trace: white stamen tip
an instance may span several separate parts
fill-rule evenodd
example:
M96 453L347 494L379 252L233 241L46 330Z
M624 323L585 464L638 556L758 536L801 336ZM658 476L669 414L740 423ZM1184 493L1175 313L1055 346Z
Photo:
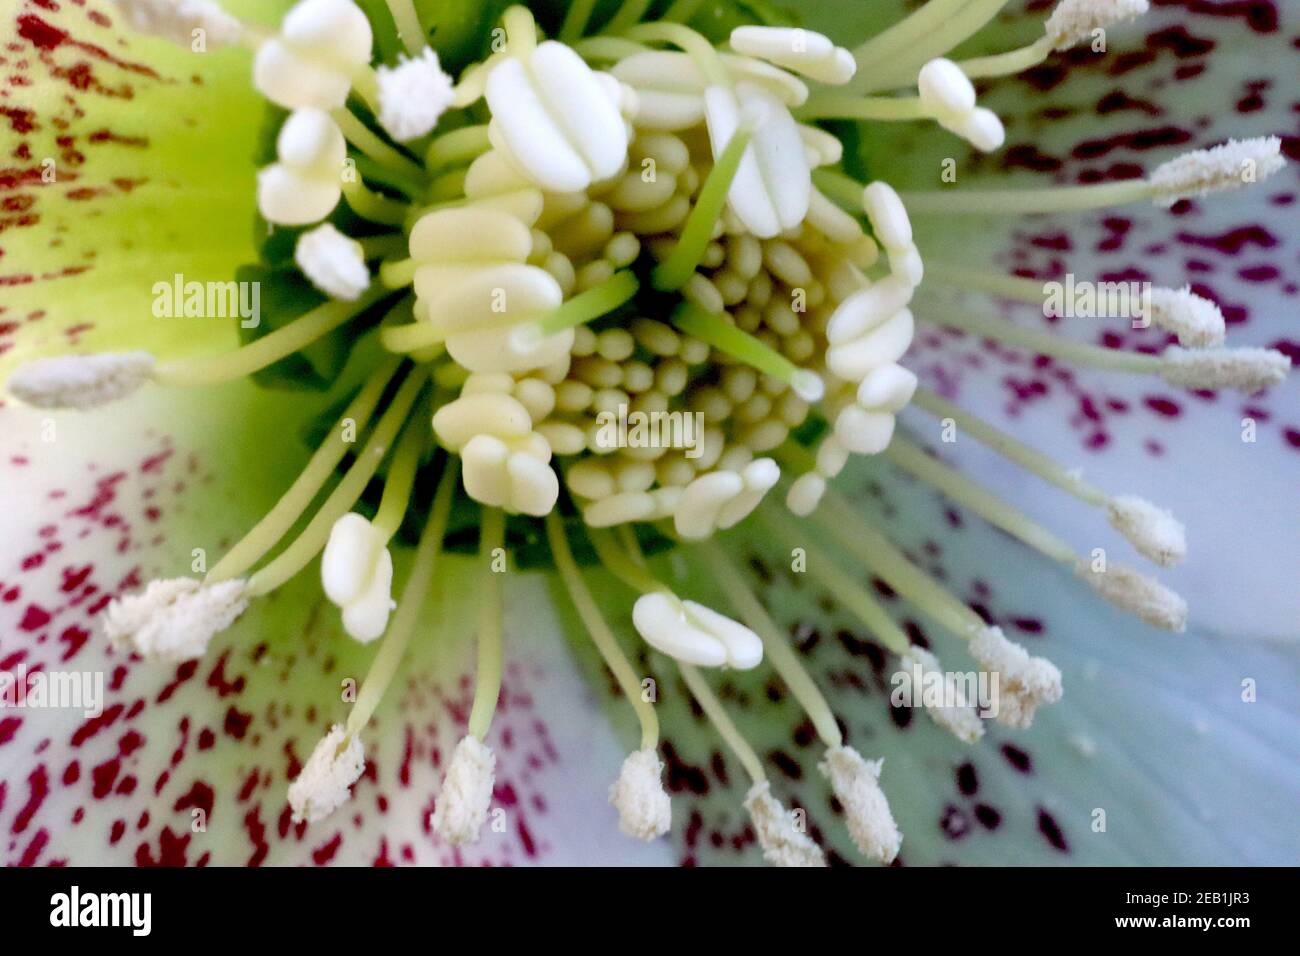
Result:
M1171 384L1194 389L1234 389L1248 395L1253 394L1281 383L1290 371L1290 361L1286 355L1276 350L1250 347L1188 350L1177 346L1170 346L1161 354L1165 364L1160 373Z
M816 402L821 400L825 393L825 383L817 373L807 369L798 369L792 374L790 384L792 388L801 399L810 402Z
M792 483L787 493L786 506L796 516L805 517L814 513L824 495L827 487L826 479L816 471L803 474Z
M910 682L914 706L921 704L934 722L957 738L967 743L974 743L980 740L984 733L983 723L971 702L967 701L965 687L954 672L943 672L937 658L927 650L913 644L901 657L902 670L898 674L905 674ZM930 674L942 675L943 694L942 701L932 703L926 699L924 689L931 681Z
M447 769L432 820L433 826L450 844L457 846L476 841L489 810L493 791L496 759L491 749L471 735L466 735L457 745Z
M796 823L794 817L771 795L769 782L763 781L752 786L743 805L749 813L766 860L773 865L789 867L825 867L826 862L823 852Z
M1056 50L1064 50L1092 39L1094 31L1101 30L1133 19L1146 13L1149 7L1148 0L1062 0L1045 23L1045 32Z
M314 823L330 815L349 799L351 786L360 778L365 766L365 755L359 735L352 735L344 745L344 725L334 724L328 733L316 746L299 775L289 787L288 800L293 812L293 821Z
M825 35L799 28L756 26L742 26L734 29L730 35L730 44L738 53L760 58L818 81L832 85L841 85L851 80L856 70L856 62L847 50L837 47Z
M247 608L246 582L241 578L207 585L189 577L151 581L144 591L117 598L109 604L105 612L104 633L114 646L150 660L176 662L198 658L204 654L212 637L228 628Z
M661 779L663 764L653 749L647 748L632 753L625 759L618 779L610 788L609 799L619 813L620 829L629 836L648 842L667 833L671 824L671 801L663 787Z
M1180 200L1238 188L1260 182L1282 169L1286 161L1281 155L1281 141L1277 136L1232 140L1212 148L1193 151L1158 166L1149 177L1149 182L1159 192L1153 201L1159 206L1168 207Z
M535 322L526 322L516 326L511 330L510 339L510 345L516 351L522 353L531 352L541 345L545 337L541 327Z
M325 294L337 300L356 301L370 284L370 274L367 268L361 244L340 232L329 222L299 236L295 249L295 262L315 287Z
M396 606L391 597L393 565L384 534L358 513L347 513L335 521L321 559L321 574L323 590L331 601L342 609L342 618L346 632L360 643L368 643L380 637L386 628L390 612Z
M1150 295L1150 320L1158 327L1174 333L1184 347L1206 348L1221 346L1225 336L1225 320L1218 306L1211 301L1191 292L1189 285L1181 289L1153 288Z
M437 53L430 48L426 48L412 60L400 55L397 67L380 66L377 72L380 107L379 123L396 141L405 142L415 139L431 131L444 111L451 105L454 98L452 78L441 69Z
M1126 495L1113 498L1108 502L1108 512L1111 525L1128 539L1140 554L1163 566L1171 566L1182 560L1186 553L1185 528L1171 513L1139 497Z
M1103 571L1096 571L1088 561L1080 561L1076 568L1078 575L1086 580L1110 603L1137 616L1150 625L1167 631L1182 632L1186 627L1187 605L1183 598L1157 581L1125 567L1112 563Z
M831 784L833 792L844 809L850 833L859 850L866 856L888 865L898 856L902 838L878 781L883 760L867 761L853 748L841 745L827 749L819 769Z
M256 88L271 101L287 109L313 107L328 110L343 106L350 91L353 73L367 65L371 57L373 34L367 15L351 0L301 0L285 15L279 35L260 44L254 59L253 81Z
M9 379L8 392L30 406L46 409L88 409L104 405L129 395L149 378L154 368L154 358L147 351L71 356L60 356L33 361L20 366Z
M633 608L633 624L642 638L654 648L682 662L708 667L729 666L739 669L750 669L762 661L762 641L748 628L729 618L693 601L683 601L665 592L652 592L639 598Z
M982 627L971 637L969 651L985 670L999 673L996 720L1006 725L1022 729L1030 727L1038 707L1059 701L1063 693L1060 671L1047 659L1030 655L1024 647L1008 640L998 627Z
M185 46L192 46L196 39L195 30L201 30L205 46L217 47L237 43L243 31L241 23L221 9L219 5L211 0L115 0L117 6L133 29L139 32L159 36Z
M301 108L289 114L277 137L278 162L259 170L257 189L258 209L269 222L279 225L306 225L323 219L335 208L342 194L342 174L347 148L343 134L328 113L316 108Z

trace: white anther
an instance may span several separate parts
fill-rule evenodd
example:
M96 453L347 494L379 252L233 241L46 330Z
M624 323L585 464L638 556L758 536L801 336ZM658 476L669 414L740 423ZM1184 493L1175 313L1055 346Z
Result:
M284 18L279 35L260 45L254 60L253 79L255 87L271 101L288 109L312 107L328 110L344 106L351 87L353 73L369 64L373 33L365 13L351 0L301 0Z
M1285 167L1285 161L1281 155L1281 140L1275 136L1238 140L1233 139L1212 148L1193 151L1162 164L1153 171L1147 182L1159 192L1153 201L1157 206L1169 207L1181 199L1206 195L1214 192L1232 190L1260 182Z
M848 405L839 412L834 423L834 436L852 453L862 455L873 455L884 451L892 440L895 424L895 416L889 413L868 411L856 405Z
M1161 376L1171 384L1194 389L1234 389L1246 395L1253 394L1281 383L1290 372L1290 361L1286 355L1274 349L1244 347L1190 350L1171 345L1162 354L1163 364Z
M619 104L601 80L572 49L553 40L539 44L526 60L509 57L493 68L487 80L486 97L492 116L490 132L495 146L509 153L511 161L535 183L550 192L573 193L618 173L625 162L629 138Z
M533 445L535 440L546 441L534 432L527 437L505 441L491 434L476 434L460 449L464 486L467 494L476 501L511 512L541 517L549 513L558 499L559 483L554 471L548 463L550 455L549 445L541 450Z
M466 207L453 207L429 213L421 217L412 229L409 242L410 255L418 262L433 264L494 264L498 262L523 263L533 251L533 240L530 230L517 218L501 210Z
M751 462L740 471L743 482L743 490L721 507L716 520L717 527L724 530L732 527L749 516L760 503L770 489L776 485L780 477L780 468L772 458L761 458Z
M791 375L789 384L798 397L807 402L818 402L825 396L825 384L820 375L810 369L797 369Z
M1151 289L1149 303L1151 322L1159 328L1172 332L1177 336L1181 345L1190 348L1210 348L1222 345L1225 335L1225 321L1221 311L1215 303L1191 292L1189 285L1177 290L1158 287Z
M1103 571L1096 571L1091 562L1081 560L1076 566L1076 573L1087 581L1108 601L1121 609L1132 613L1150 625L1167 631L1182 632L1186 627L1187 605L1183 598L1157 581L1123 566L1109 563Z
M914 644L899 658L903 669L893 675L894 682L905 676L911 692L911 707L922 706L936 724L966 743L974 743L981 739L984 733L983 723L972 702L966 696L966 685L957 673L943 671L935 655Z
M205 46L216 47L238 43L243 33L243 25L211 0L115 0L116 5L132 28L139 32L159 36L190 48L195 43L197 31L201 31Z
M715 161L720 157L741 124L742 112L762 111L767 118L753 132L728 191L728 205L748 232L761 239L771 238L802 223L807 213L811 199L811 173L797 126L787 107L771 93L756 84L741 82L733 88L712 85L704 90L705 113L711 147Z
M919 71L917 85L922 107L935 118L956 119L965 116L975 109L976 101L976 91L970 80L957 64L945 58L936 58L926 63Z
M618 812L621 832L647 842L668 833L671 823L671 803L662 783L663 764L652 747L632 752L624 761L617 781L610 787L609 799Z
M454 96L452 78L441 69L437 52L427 47L411 60L400 54L397 67L380 66L376 71L380 110L378 118L382 127L397 142L407 142L429 133L436 125L443 112L451 106Z
M640 597L633 607L633 624L642 638L654 648L684 663L713 667L727 666L739 669L751 669L762 660L762 642L755 633L737 622L693 601L684 601L666 592L653 592Z
M770 864L786 867L825 867L826 861L823 852L795 822L795 818L770 794L770 783L761 781L752 786L743 805L750 816L765 858Z
M279 161L259 171L257 193L259 211L269 222L279 225L306 225L323 219L335 208L341 196L343 164L346 158L346 143L341 132L327 112L313 108L297 109L287 118L277 137L277 154Z
M1002 724L1023 729L1031 725L1038 707L1059 701L1062 695L1061 673L1053 664L1044 658L1031 656L1022 646L1008 640L998 627L981 627L970 639L969 651L985 670L998 673L996 720Z
M390 612L396 605L391 598L393 567L385 534L358 513L348 513L339 518L333 526L321 560L321 575L323 590L331 602L342 609L342 617L346 632L360 643L367 643L381 636L385 630Z
M711 535L716 529L718 516L723 506L738 496L744 489L744 481L740 474L733 471L719 470L702 475L690 483L684 491L674 518L674 527L678 534L687 539L702 539Z
M849 51L837 46L825 35L799 28L790 28L755 26L744 26L733 29L729 43L738 53L756 57L829 85L842 85L851 80L856 71L856 62Z
M832 433L824 438L818 446L816 454L816 467L818 474L827 479L831 479L837 476L844 468L850 455L849 451Z
M795 516L806 517L815 511L825 493L827 487L825 478L817 472L809 472L800 476L790 485L786 498L786 506Z
M870 411L896 413L906 406L911 401L918 385L917 376L907 369L894 363L873 369L860 383L856 396L858 405Z
M852 747L838 745L827 749L818 769L827 778L838 801L844 809L850 833L857 847L865 856L887 865L897 857L902 839L878 780L884 760L867 761Z
M1110 524L1129 540L1138 552L1161 566L1171 566L1182 560L1186 553L1185 527L1171 513L1139 497L1126 495L1110 499L1107 506Z
M902 309L877 327L846 343L833 346L826 352L826 366L837 376L847 382L860 382L875 368L896 362L904 355L911 344L914 332L914 319L909 309Z
M455 400L440 407L433 416L432 426L440 441L452 451L460 451L474 436L486 434L505 440L519 439L528 435L532 428L532 420L525 406L511 395L502 391L465 391Z
M212 637L228 628L247 608L247 581L236 579L207 585L190 578L152 580L143 591L117 598L110 603L105 611L104 634L115 647L153 661L176 662L199 658L204 654Z
M292 821L314 823L330 815L349 799L351 786L360 778L365 766L364 750L359 734L352 735L345 741L345 727L335 723L324 738L319 741L297 777L288 789L288 801L293 811Z
M863 195L863 207L877 239L887 249L905 249L913 244L912 226L904 205L897 192L887 182L876 180L866 186Z
M467 734L457 745L447 768L431 821L438 833L454 847L476 841L489 810L493 792L496 759L492 750L473 736Z
M1081 43L1095 39L1095 32L1133 19L1147 12L1149 0L1062 0L1053 11L1045 24L1045 33L1055 50L1065 50Z
M143 351L60 356L31 361L19 366L12 374L7 384L9 393L28 405L44 409L88 409L102 406L131 394L151 376L155 363L153 356Z
M833 346L847 343L874 329L908 306L915 288L901 277L890 275L863 289L856 291L840 302L828 321L826 333L828 342Z
M966 140L982 152L990 152L1001 147L1005 140L1005 130L1001 120L993 111L984 107L977 107L962 118L950 124L941 121L940 125Z
M924 276L924 264L918 248L913 244L903 249L888 249L887 253L891 277L895 277L914 288L920 285Z
M302 233L297 240L294 258L301 271L317 289L334 299L354 302L368 287L371 279L361 244L340 232L331 223L325 223L312 230Z

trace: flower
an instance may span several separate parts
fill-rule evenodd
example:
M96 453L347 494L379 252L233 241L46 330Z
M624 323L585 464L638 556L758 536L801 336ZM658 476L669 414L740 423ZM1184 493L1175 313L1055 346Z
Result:
M1018 858L1214 858L1190 820L1116 820L1140 847L1085 842L1091 791L1136 744L1115 747L1095 706L1137 715L1165 742L1187 711L1148 700L1149 681L1202 680L1223 713L1243 690L1196 627L1176 647L1066 585L1072 569L1112 604L1166 630L1182 629L1189 611L1173 588L1107 555L1112 539L1032 502L1017 483L1042 479L1067 493L1163 569L1184 556L1180 516L1204 514L1184 481L1165 481L1138 498L1100 457L1096 485L1063 463L1079 450L1059 417L974 415L977 370L998 362L1020 399L1069 393L1095 447L1140 441L1114 423L1133 401L1095 402L1090 369L1141 376L1142 388L1270 386L1287 371L1282 350L1219 344L1206 288L1151 299L1154 325L1188 337L1086 344L1076 316L1059 336L1000 314L993 299L1036 301L1026 283L1056 276L1031 250L1071 251L1031 217L1122 205L1126 235L1138 200L1194 215L1283 182L1280 141L1252 135L1113 183L984 189L992 166L959 149L951 131L993 149L992 115L1017 149L1029 100L993 82L974 108L966 83L1033 68L1080 29L1116 26L1138 6L1064 3L1038 42L1007 52L1000 26L984 32L987 56L948 59L973 26L881 30L846 59L830 34L747 32L711 37L679 23L627 24L619 37L584 36L584 23L549 24L546 40L522 7L506 12L507 48L468 65L428 142L406 149L375 127L392 63L428 61L424 12L374 25L352 4L305 1L272 37L248 24L230 31L256 53L215 49L195 87L152 80L193 72L195 52L141 39L122 48L151 65L99 63L194 122L140 160L141 184L69 158L20 224L14 306L28 327L4 356L18 425L10 469L54 468L61 487L33 494L13 539L42 542L0 594L16 614L14 653L111 665L111 702L99 717L0 716L0 759L24 770L31 799L4 807L18 863L128 852L137 862L578 858L598 815L630 832L627 860L665 860L664 819L684 856L710 857L663 798L707 793L697 812L722 847L751 844L774 863L942 861L969 831L1037 833ZM584 709L582 688L555 663L556 609L608 669L642 730L633 754ZM890 660L942 678L934 719L977 750L929 730L889 734L911 711L864 710L860 689L882 690ZM211 324L147 305L173 265L256 286ZM603 442L600 416L698 413L703 425L688 446ZM937 495L1021 540L974 583L952 574L954 552L994 548L983 526L927 521ZM78 10L20 16L17 29L46 85ZM537 808L582 740L606 777L563 796L581 828ZM256 101L247 91L249 68L275 102L276 157L253 189ZM80 263L60 201L102 210L113 240ZM1262 770L1246 755L1263 730L1212 752L1252 786L1285 787L1295 768ZM126 148L137 121L101 87L83 95L110 135L85 140ZM1187 751L1158 747L1131 789L1184 785ZM1039 652L1031 609L1049 601L1084 610L1049 621L1049 663ZM950 805L916 756L933 748L957 767ZM1005 733L970 710L996 676ZM69 343L96 357L56 366L26 364ZM50 784L90 800L63 827ZM74 315L119 306L127 319L80 329ZM561 594L554 609L523 569L542 566ZM348 616L362 593L384 611L361 629ZM1281 844L1232 838L1251 859L1275 859ZM834 650L826 624L790 635L788 627L833 616L845 629ZM156 812L128 838L126 808L147 800ZM920 160L960 153L955 184ZM471 681L454 664L467 630L475 638ZM246 228L257 200L269 234L251 249ZM105 406L91 417L45 417L49 406ZM326 595L344 607L343 627L377 647L342 640ZM1149 438L1163 453L1178 447L1185 424ZM1241 667L1268 667L1268 651L1234 650ZM142 420L153 448L121 470L123 449L140 449ZM1155 393L1146 407L1171 419L1180 401ZM841 142L837 120L861 120L860 141ZM827 787L800 781L810 760L823 766ZM846 820L831 822L822 799L833 790ZM879 501L849 504L865 476ZM1215 580L1240 569L1222 547ZM131 20L177 38L175 22ZM977 459L977 443L1020 471ZM941 119L919 134L896 122ZM322 555L322 576L299 574Z

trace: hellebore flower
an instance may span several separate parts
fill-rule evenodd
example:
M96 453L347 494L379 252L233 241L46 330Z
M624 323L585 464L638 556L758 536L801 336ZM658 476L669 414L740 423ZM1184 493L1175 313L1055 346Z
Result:
M1293 231L1277 227L1297 201L1286 102L1266 70L1287 60L1295 25L1164 9L1147 17L1146 0L1063 0L1047 16L992 0L799 4L802 24L725 1L517 6L456 0L304 0L284 8L193 0L37 5L10 0L9 168L0 180L0 307L5 553L0 565L0 672L37 669L87 679L76 709L0 709L0 826L9 863L610 863L1283 862L1296 858L1295 646L1258 641L1294 624L1294 457L1300 441L1283 319L1296 298ZM1184 31L1177 52L1142 31Z

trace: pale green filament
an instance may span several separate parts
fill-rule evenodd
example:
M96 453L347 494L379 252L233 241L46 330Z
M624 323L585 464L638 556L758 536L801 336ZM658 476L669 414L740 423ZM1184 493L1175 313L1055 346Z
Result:
M424 412L417 411L405 428L400 439L387 475L380 504L372 524L384 537L386 541L391 539L399 530L409 504L422 453L427 443L429 432L425 423L428 417Z
M540 343L544 338L597 319L620 307L632 298L639 288L639 283L632 271L624 269L617 272L608 279L563 302L559 307L536 322L520 324L516 332L517 344L526 348Z
M721 317L688 302L682 302L674 312L671 321L677 328L740 361L791 386L805 400L815 401L820 399L822 394L821 382L814 372L796 367L790 360L754 336L729 323Z
M821 168L812 171L813 183L825 196L857 217L864 213L864 197L865 185L842 173Z
M910 645L910 640L894 620L859 581L841 568L829 554L813 543L807 528L794 522L781 509L766 506L760 510L761 519L784 541L797 542L804 551L808 565L819 584L824 585L834 599L858 619L873 636L890 651L899 655L904 654Z
M668 257L653 269L651 276L652 286L661 291L675 291L686 285L702 260L713 235L713 230L724 208L730 188L752 136L752 129L743 122L737 128L705 180L698 199L691 211L676 243Z
M957 427L1001 455L1083 501L1096 506L1105 506L1110 498L1104 491L1080 477L1078 473L1059 464L1047 456L1024 444L976 416L968 413L934 393L924 389L918 389L911 403L939 418L951 419Z
M430 184L426 192L426 198L434 203L438 203L464 197L464 188L468 171L468 167L459 167L448 171L436 177Z
M288 547L269 563L251 576L248 583L250 596L260 596L271 592L292 578L308 564L324 547L335 522L352 508L377 470L428 378L424 369L415 369L406 379L351 466L306 527ZM274 543L266 543L267 549Z
M759 757L743 736L701 674L693 665L678 662L678 667L690 692L713 725L719 735L743 765L753 784L766 782L766 775Z
M584 39L574 44L574 49L587 60L618 60L650 50L648 46L615 36L597 36Z
M730 86L729 75L719 53L707 39L697 32L677 22L641 23L623 32L628 39L671 43L690 55L700 68L709 85Z
M701 546L713 574L742 620L762 641L767 658L812 721L820 738L829 747L840 746L843 741L837 722L824 696L802 665L786 637L782 634L722 548L710 539Z
M918 70L927 62L945 55L978 32L994 18L1009 0L971 0L966 5L943 20L937 29L925 33L881 68L872 69L863 90L873 90L915 84Z
M1045 36L1033 43L1017 49L998 54L971 58L958 61L957 65L972 79L1013 75L1035 67L1048 58L1053 48L1051 39Z
M204 386L246 377L302 349L366 310L391 292L377 284L373 284L357 301L328 301L305 313L284 326L234 350L216 355L174 360L157 366L152 376L153 381L164 386Z
M316 450L297 479L264 517L212 567L206 577L207 583L214 583L238 577L260 560L283 536L310 504L344 456L351 442L344 436L351 430L354 435L368 423L389 382L401 364L401 359L391 358L381 362L346 408L326 438Z
M942 284L961 289L973 289L1004 298L1043 306L1048 298L1044 280L1004 274L990 271L986 268L976 268L934 261L927 256L925 263L926 278L937 279Z
M701 5L702 0L675 0L661 19L668 22L687 23L692 19Z
M458 470L458 459L452 455L446 463L433 503L430 514L420 537L411 569L387 633L364 679L346 725L346 738L355 735L365 727L391 683L419 620L420 613L432 585L454 495Z
M1093 210L1153 199L1161 194L1161 190L1143 178L1112 183L1032 189L982 190L958 188L942 190L899 193L910 215L1020 215Z
M1106 370L1140 374L1158 374L1165 368L1164 360L1159 356L1123 351L1085 344L1064 338L1042 331L1019 326L1001 318L954 312L947 308L937 311L937 317L922 315L917 317L936 323L1065 361Z
M365 237L355 240L361 245L364 258L368 261L385 258L406 251L409 243L404 235L397 233L387 233L379 235Z
M929 117L919 97L866 97L849 94L827 92L811 96L804 104L793 111L796 118L804 122L823 119L849 119L863 121L883 121L924 119Z
M481 742L485 740L498 704L502 680L502 651L503 625L501 574L492 569L498 554L504 547L505 514L497 508L484 508L481 513L480 534L481 589L478 597L480 602L476 687L468 727L469 734Z
M350 76L353 91L376 117L380 111L378 74L375 69L368 64L363 64L353 69Z
M408 207L406 203L386 197L366 187L358 178L344 179L341 189L349 207L360 217L379 224L391 226L402 226L405 222Z
M412 284L416 273L423 264L412 258L385 261L381 265L379 271L380 282L387 288L392 289L404 288Z
M935 32L964 6L969 0L930 0L921 7L902 20L856 47L853 52L858 69L852 84L855 89L866 88L873 68L888 64L889 60L912 47L926 36Z
M339 107L330 114L349 143L374 162L390 170L401 177L419 182L425 180L424 168L398 150L386 143L345 107Z
M1068 565L1074 565L1075 555L1068 544L1014 508L962 474L933 458L918 446L896 435L884 454L890 460L941 492L955 503L967 508L1049 558Z
M491 148L487 124L479 124L465 127L440 135L431 142L425 154L425 166L431 171L470 162Z
M536 24L532 14L526 7L516 5L507 9L503 15L502 22L507 34L507 46L510 54L519 58L527 58L536 47Z
M630 588L643 594L662 593L672 595L672 591L654 577L652 573L636 561L618 545L612 533L604 529L589 529L588 536L603 566L621 580Z
M570 4L559 34L559 40L566 44L571 45L584 35L588 22L595 6L596 0L570 0Z
M646 12L650 5L650 0L624 0L620 8L607 24L603 27L602 33L617 34L638 23L644 18Z
M659 725L653 705L643 698L639 679L632 665L608 626L589 590L573 557L567 540L563 521L554 509L546 517L546 529L552 557L567 592L605 663L614 675L622 691L636 714L640 724L642 749L653 749L658 745Z
M387 5L396 26L398 34L408 54L413 57L418 55L425 46L425 33L412 0L387 0Z

